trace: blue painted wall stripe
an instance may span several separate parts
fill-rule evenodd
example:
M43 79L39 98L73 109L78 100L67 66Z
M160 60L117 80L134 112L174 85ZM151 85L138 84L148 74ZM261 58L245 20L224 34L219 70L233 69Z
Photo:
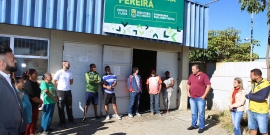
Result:
M14 6L14 10L11 10L11 16L14 16L12 17L11 18L11 19L10 23L13 24L18 24L18 19L19 7L18 9L19 5L19 1L17 0L11 0L11 6Z
M200 32L199 36L200 36L199 44L199 48L204 48L204 44L203 46L204 42L203 44L204 36L204 18L203 20L204 16L204 8L202 7L200 7L200 15L199 26L200 24L199 28L200 26L199 32Z
M187 9L186 13L187 11L186 15L187 13L186 18L186 24L185 29L186 31L184 36L186 40L184 44L186 46L190 46L190 39L191 31L190 30L191 26L190 22L191 23L190 17L191 13L190 14L191 10L190 12L191 7L191 3L187 3L186 6L187 4Z
M200 10L200 5L196 5L195 8L196 9L195 16L195 37L194 41L195 39L195 44L193 45L197 48L200 48L199 42L200 40L199 24L200 20L199 22L200 17L200 13L198 12L200 12L199 8Z
M12 18L11 13L12 9L8 8L5 8L6 15L7 14L9 14L9 16L5 16L5 20L6 22L11 24L11 16ZM6 7L11 7L11 1L10 0L6 0L5 5L6 3Z
M205 14L204 19L205 19L204 28L204 48L207 48L208 46L208 20L209 16L208 15L209 9L207 8L206 7L205 12L204 16Z
M191 47L195 47L195 35L196 37L195 32L195 10L196 12L195 8L195 4L193 2L191 5L191 17L190 15L191 19L191 32L193 35L191 37L190 45Z
M1 0L0 3L0 22L3 23L5 22L6 10L5 12L6 6L6 0Z
M43 20L42 15L42 8L43 8L42 4L43 0L36 0L35 6L34 21L34 27L42 27L42 18Z

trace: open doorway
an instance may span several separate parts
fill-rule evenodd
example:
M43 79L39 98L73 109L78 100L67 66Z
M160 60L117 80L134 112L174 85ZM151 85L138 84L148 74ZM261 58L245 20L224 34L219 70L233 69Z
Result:
M140 102L139 111L141 112L145 112L150 110L150 99L148 91L147 93L146 85L146 81L147 79L150 75L150 70L152 69L156 69L156 65L157 53L156 51L152 51L136 49L133 49L133 66L137 66L139 69L139 74L142 78L142 85L143 91L141 95Z

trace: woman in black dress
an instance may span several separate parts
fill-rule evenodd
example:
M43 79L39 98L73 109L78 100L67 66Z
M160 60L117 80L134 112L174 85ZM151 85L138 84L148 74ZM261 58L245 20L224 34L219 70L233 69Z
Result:
M22 77L25 81L25 84L24 89L28 96L29 96L32 107L32 122L31 124L27 124L25 135L34 135L37 123L39 111L38 107L39 108L43 103L44 102L40 99L40 95L41 91L39 87L39 85L37 81L38 75L35 69L30 69L23 73Z

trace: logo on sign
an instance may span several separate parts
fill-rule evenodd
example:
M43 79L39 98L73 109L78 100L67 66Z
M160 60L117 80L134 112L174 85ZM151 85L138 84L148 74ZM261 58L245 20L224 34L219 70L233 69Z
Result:
M136 18L136 9L131 9L131 16L134 18Z

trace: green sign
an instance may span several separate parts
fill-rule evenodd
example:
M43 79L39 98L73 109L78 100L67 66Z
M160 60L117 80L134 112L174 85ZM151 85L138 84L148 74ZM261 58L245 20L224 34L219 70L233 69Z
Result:
M167 41L182 43L183 38L184 8L184 0L106 0L105 4L104 19L103 30L104 32L120 34L132 36L137 36L139 37L155 39Z

